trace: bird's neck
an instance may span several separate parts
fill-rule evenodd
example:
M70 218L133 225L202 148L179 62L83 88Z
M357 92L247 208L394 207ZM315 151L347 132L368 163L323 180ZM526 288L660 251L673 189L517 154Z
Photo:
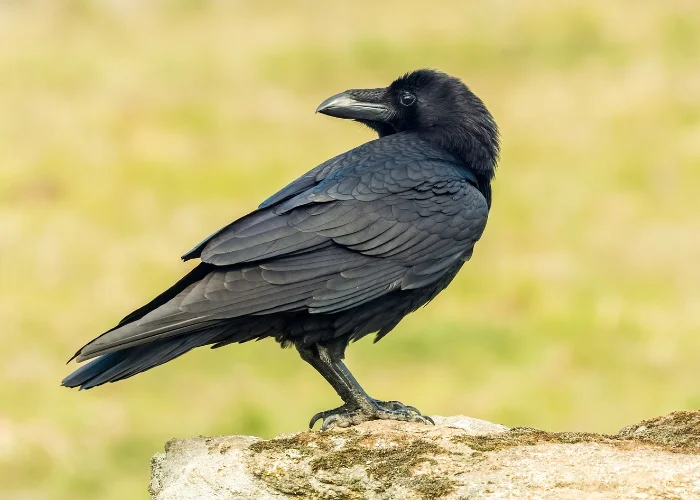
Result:
M476 175L479 185L479 189L488 201L489 207L491 202L491 181L494 176L499 154L498 131L477 127L457 126L459 127L436 127L418 132L421 138L460 159L466 168Z

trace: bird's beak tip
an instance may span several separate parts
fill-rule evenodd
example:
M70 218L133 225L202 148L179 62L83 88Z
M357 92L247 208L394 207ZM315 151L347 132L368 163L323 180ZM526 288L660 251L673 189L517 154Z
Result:
M350 105L354 102L347 94L343 93L339 93L328 98L319 104L315 111L317 113L328 114L328 110L339 108L346 107Z
M388 114L388 108L379 102L375 102L360 100L346 92L342 92L326 99L317 107L316 112L330 116L341 118L360 120L373 120L373 121L385 119Z

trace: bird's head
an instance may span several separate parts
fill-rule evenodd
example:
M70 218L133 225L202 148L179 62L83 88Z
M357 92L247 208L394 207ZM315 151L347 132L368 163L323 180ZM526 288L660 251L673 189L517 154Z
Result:
M402 76L385 88L348 90L328 98L319 105L317 112L335 117L355 120L372 128L382 137L402 132L413 132L455 154L463 159L490 179L493 175L499 152L498 130L494 120L482 101L459 79L435 70L421 69Z

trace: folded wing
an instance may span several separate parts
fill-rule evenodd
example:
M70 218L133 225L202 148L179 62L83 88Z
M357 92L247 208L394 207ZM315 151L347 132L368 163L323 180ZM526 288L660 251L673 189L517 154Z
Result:
M186 257L200 256L206 272L198 281L184 283L182 289L165 297L152 308L145 307L125 319L131 319L86 345L77 355L82 360L141 344L214 327L223 321L279 313L334 314L354 308L392 292L426 286L436 281L451 267L468 258L485 225L488 212L487 202L474 186L474 180L466 171L443 159L418 158L398 164L388 154L385 159L374 154L369 160L358 159L348 166L337 168L337 160L321 180L300 180L298 185L258 210L222 229L193 249Z

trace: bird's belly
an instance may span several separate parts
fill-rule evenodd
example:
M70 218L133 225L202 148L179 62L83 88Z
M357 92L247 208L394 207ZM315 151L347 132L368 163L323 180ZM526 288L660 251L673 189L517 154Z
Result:
M348 310L332 314L318 314L300 313L291 318L286 329L277 336L277 341L286 344L290 343L306 345L329 342L348 342L359 339L369 334L378 332L377 340L388 333L407 315L429 302L447 287L464 263L460 261L452 266L438 281L428 286L416 289L395 291L367 303Z

